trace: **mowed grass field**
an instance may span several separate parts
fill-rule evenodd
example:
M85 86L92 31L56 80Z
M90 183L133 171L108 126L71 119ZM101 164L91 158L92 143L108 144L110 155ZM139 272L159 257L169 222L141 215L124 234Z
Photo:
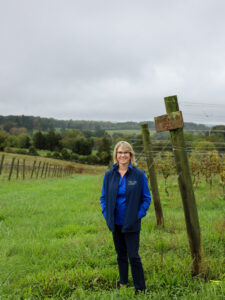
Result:
M169 196L165 196L163 178L159 180L160 191L165 221L165 229L156 228L156 223L153 202L147 216L143 219L140 246L140 252L145 272L147 290L145 295L134 296L134 289L131 274L129 275L130 287L117 290L116 287L119 280L116 257L111 234L108 230L101 212L99 200L102 184L103 174L91 176L82 174L63 178L27 181L0 181L0 299L158 299L225 299L225 261L224 200L221 187L216 181L211 192L203 181L195 191L202 234L202 241L208 268L207 273L203 276L191 277L191 270L192 264L185 226L184 214L176 177L170 178L168 186Z
M132 136L136 134L141 134L141 130L139 129L123 129L119 130L106 130L108 134L112 136L115 133L122 134L128 136ZM152 131L151 129L151 133L155 132L156 131Z

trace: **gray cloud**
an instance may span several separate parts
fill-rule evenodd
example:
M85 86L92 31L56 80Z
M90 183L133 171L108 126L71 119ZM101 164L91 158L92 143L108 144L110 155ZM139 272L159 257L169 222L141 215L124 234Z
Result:
M223 30L225 23L224 14L225 4L224 0L189 0L147 0L138 1L134 0L113 1L105 0L63 0L8 0L0 2L0 115L15 114L36 115L66 119L119 120L148 120L165 112L163 100L165 96L177 94L187 121L224 123L225 65L225 38ZM205 103L204 113L201 106L194 103ZM217 108L206 104L219 103ZM194 105L188 106L184 103L189 102Z

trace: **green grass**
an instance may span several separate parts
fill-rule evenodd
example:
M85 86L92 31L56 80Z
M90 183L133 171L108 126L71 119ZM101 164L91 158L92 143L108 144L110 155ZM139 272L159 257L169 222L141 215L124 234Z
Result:
M115 133L126 135L130 135L141 134L141 131L138 129L125 129L121 130L107 130L107 133L112 136L114 132Z
M111 235L106 226L100 210L99 199L103 176L78 175L60 179L48 179L40 181L0 181L0 299L133 299L134 291L131 275L129 279L131 287L117 290L116 286L119 279L115 252ZM203 182L195 191L198 206L199 216L202 233L202 242L208 266L208 270L205 276L191 278L191 270L192 264L185 226L183 209L175 177L171 178L168 183L169 197L163 192L163 179L159 180L160 191L165 221L165 230L156 227L153 203L148 214L143 220L141 235L140 252L145 272L147 291L146 296L140 295L136 299L224 299L225 295L224 254L225 245L224 226L224 201L221 188L216 182L212 191Z

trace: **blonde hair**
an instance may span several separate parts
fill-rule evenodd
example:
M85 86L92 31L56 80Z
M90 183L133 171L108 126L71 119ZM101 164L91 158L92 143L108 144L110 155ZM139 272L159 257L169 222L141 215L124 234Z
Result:
M128 142L124 141L120 141L115 145L113 153L113 157L114 163L117 163L118 165L117 154L117 149L120 147L124 149L124 151L126 151L130 153L130 158L131 158L130 160L132 165L135 166L137 165L135 159L135 155L134 151L132 147Z

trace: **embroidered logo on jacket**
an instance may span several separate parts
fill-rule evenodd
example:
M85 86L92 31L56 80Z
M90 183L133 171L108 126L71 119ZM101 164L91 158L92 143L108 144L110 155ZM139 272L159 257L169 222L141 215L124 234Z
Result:
M128 181L128 185L136 185L137 183L137 181Z

